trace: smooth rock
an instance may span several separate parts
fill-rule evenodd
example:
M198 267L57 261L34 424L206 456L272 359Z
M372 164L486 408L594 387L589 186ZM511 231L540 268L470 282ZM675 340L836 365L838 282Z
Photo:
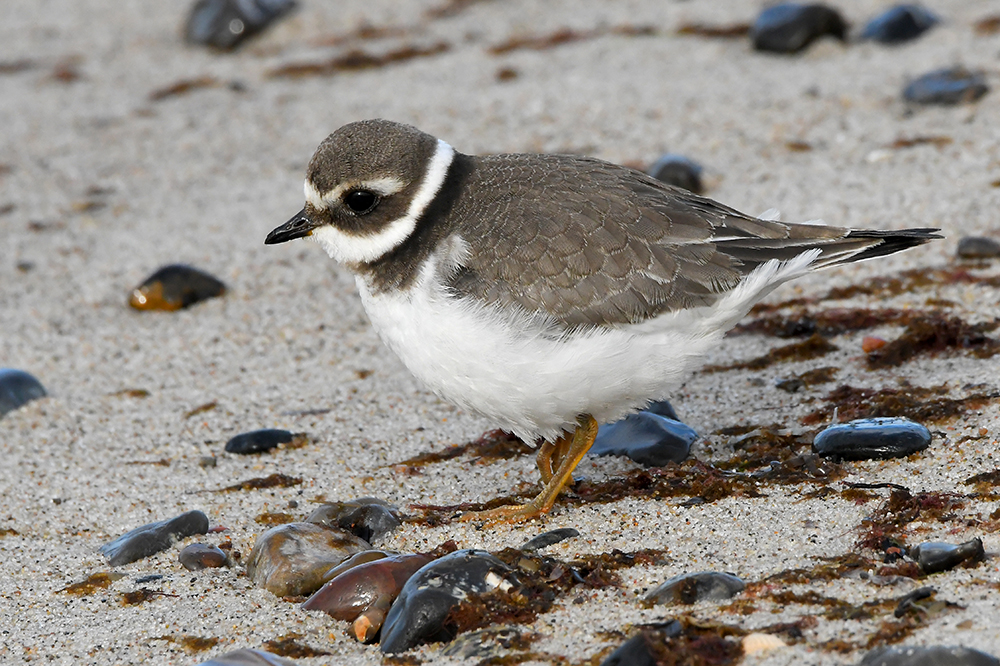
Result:
M660 467L672 462L680 462L688 457L692 444L698 439L698 434L688 426L677 420L657 414L646 409L614 423L601 425L594 443L589 452L590 455L599 456L615 455L628 457L641 465L652 467Z
M173 519L147 524L132 530L103 546L99 549L112 566L121 566L155 554L171 547L178 540L197 534L206 534L209 528L209 520L203 512L196 510L181 514Z
M978 259L995 258L1000 257L1000 242L992 238L986 237L968 236L960 239L956 251L957 256L964 259Z
M339 620L353 622L351 632L358 641L367 643L373 640L383 626L388 611L406 583L419 569L434 560L433 556L421 554L404 554L385 557L359 564L335 576L300 606L304 610L320 610ZM366 554L359 552L352 560Z
M47 394L42 384L32 375L22 370L6 368L0 368L0 418L9 412L17 409L30 401L46 396Z
M677 603L684 604L692 604L699 601L719 601L731 598L740 592L746 587L743 581L733 574L717 572L697 572L699 573L683 574L672 577L647 594L644 600L647 604L666 605Z
M224 284L212 275L183 264L175 264L162 267L144 280L142 284L133 290L129 299L129 306L139 310L175 311L190 306L200 301L223 295L226 289Z
M648 174L654 178L668 184L699 194L705 190L702 180L703 167L685 156L672 153L667 153L659 158L649 169Z
M394 552L383 550L372 549L359 552L352 555L328 571L325 577L331 581L341 574L360 565L386 558L398 554Z
M236 435L225 444L225 452L239 454L253 454L265 452L277 447L282 444L290 444L296 435L286 430L276 429L260 429Z
M939 22L939 18L933 13L920 5L912 4L901 4L893 7L869 21L862 30L859 36L860 40L869 40L887 44L898 44L915 39Z
M383 500L377 498L366 497L344 502L324 503L306 517L306 522L346 530L369 542L379 539L401 525L398 510Z
M204 662L200 662L197 666L297 666L297 662L287 659L265 651L253 649L239 649L218 656Z
M193 571L208 568L217 568L225 566L227 559L226 553L217 547L199 543L195 543L187 546L180 551L178 555L178 561L185 568Z
M231 50L239 46L246 39L263 31L272 23L294 9L297 4L292 0L198 0L190 10L185 29L185 40L190 43L205 45L224 50Z
M968 648L956 646L885 646L870 651L859 661L859 666L1000 666L1000 660L988 654Z
M813 450L821 456L849 460L882 459L904 457L927 448L931 441L931 432L924 426L902 417L886 417L854 420L848 423L833 425L819 433L814 439Z
M330 570L353 554L371 548L368 543L343 530L327 528L307 523L288 523L271 528L258 538L247 560L247 574L256 585L269 591L279 597L311 594L327 582Z
M656 624L644 629L621 645L602 662L600 666L658 666L659 664L650 647L653 642L660 643L665 639L680 636L683 629L682 625L676 619L666 622Z
M933 573L948 570L968 560L978 560L984 558L984 546L982 540L978 537L958 545L942 542L925 542L911 548L909 552L909 557L918 562L922 570L926 573Z
M388 654L405 651L425 641L451 640L455 637L443 625L451 610L471 594L482 594L498 589L507 591L517 584L509 567L503 562L487 552L479 550L458 550L424 566L407 581L387 615L383 629L380 650Z
M908 84L903 91L903 96L906 101L922 104L951 105L974 102L985 95L990 90L983 72L974 72L959 66L936 70L923 75Z
M538 550L555 544L570 538L576 537L580 535L579 531L573 528L562 528L545 532L534 537L521 546L519 550L527 552L533 552Z
M750 37L755 50L789 54L801 51L818 38L828 35L835 37L841 41L845 41L848 25L837 10L822 4L783 3L765 9L759 14L750 31Z
M526 648L530 643L519 628L510 626L497 626L471 632L457 637L442 650L442 655L462 659L478 659L480 664L504 663L500 660L510 649Z

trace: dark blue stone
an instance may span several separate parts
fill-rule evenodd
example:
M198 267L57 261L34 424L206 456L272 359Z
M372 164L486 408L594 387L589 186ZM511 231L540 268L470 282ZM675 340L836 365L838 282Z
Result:
M187 512L169 520L147 524L132 530L101 547L100 551L108 559L110 566L121 566L155 554L171 547L176 541L195 534L207 533L209 526L208 518L203 512L195 510Z
M294 436L290 431L277 429L262 429L237 435L230 439L225 446L225 452L240 454L254 454L268 451L282 444L290 443Z
M661 662L657 660L649 646L662 644L666 639L673 638L681 635L683 627L676 619L668 622L660 623L642 629L640 633L626 641L613 652L602 662L600 666L658 666Z
M927 428L905 418L889 417L881 418L861 419L829 427L816 436L813 443L813 450L821 456L849 460L884 459L906 456L927 448L931 441L931 434Z
M698 439L698 434L688 426L674 418L663 416L650 410L643 410L614 423L601 425L594 444L589 451L590 455L599 456L613 455L626 456L643 466L660 467L672 462L680 462L687 458L691 445ZM674 413L669 403L654 403L650 408Z
M858 666L1000 666L1000 660L988 654L968 648L955 646L888 646L875 649L865 654Z
M819 4L783 3L766 9L759 14L750 31L750 35L754 48L758 50L780 53L795 53L801 51L818 38L828 35L844 41L847 31L847 23L835 9Z
M733 574L718 572L699 572L688 574L682 574L669 579L647 594L644 600L648 603L669 605L674 603L689 604L706 600L719 601L727 599L742 591L745 587L743 581Z
M926 573L934 573L950 569L968 560L978 560L984 557L984 547L981 538L975 538L971 540L958 545L942 542L928 542L922 543L910 549L909 557L918 562L922 570Z
M291 11L297 5L293 0L198 0L190 11L185 30L185 38L190 43L206 45L225 50L230 50L235 48L248 38L264 30L274 21Z
M933 71L921 76L904 87L903 96L906 101L923 104L953 105L961 103L974 102L986 94L990 90L982 72L973 72L960 67L947 68Z
M41 383L33 376L21 370L4 368L0 368L0 419L7 413L17 409L28 402L48 395Z
M450 641L455 637L444 624L453 608L472 594L482 594L510 585L511 570L505 563L487 552L479 550L459 550L432 562L419 569L406 583L387 614L382 630L380 650L387 654L403 652L425 641Z
M860 39L875 41L886 44L897 44L915 39L939 22L939 18L933 13L919 5L911 4L901 4L893 7L882 14L870 20L864 27L860 35Z
M576 537L580 535L579 531L573 528L561 528L540 534L530 540L520 547L520 551L532 552L555 544L570 538Z
M648 173L652 177L665 183L688 190L700 195L704 190L701 176L703 169L701 165L682 155L668 153L659 158L650 168Z

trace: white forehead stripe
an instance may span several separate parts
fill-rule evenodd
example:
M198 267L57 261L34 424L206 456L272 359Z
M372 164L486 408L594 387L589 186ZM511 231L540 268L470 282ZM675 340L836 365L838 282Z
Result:
M324 225L313 230L311 237L321 244L330 256L341 263L354 264L370 262L384 255L399 246L414 232L417 222L442 186L455 154L454 148L439 139L423 179L418 187L405 215L391 222L375 234L363 235L347 234L331 225ZM305 186L306 200L316 208L324 208L331 195L341 196L344 186L339 186L330 192L320 194L307 179ZM350 187L367 187L370 183L388 186L398 183L402 189L403 184L393 178L384 178L358 183L352 183ZM373 186L372 191L379 191Z

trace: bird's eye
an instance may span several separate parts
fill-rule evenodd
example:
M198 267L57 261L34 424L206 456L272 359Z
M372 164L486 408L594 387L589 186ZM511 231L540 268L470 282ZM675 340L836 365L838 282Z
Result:
M344 195L344 202L350 210L356 214L365 214L374 209L378 202L378 196L373 192L366 190L353 190Z

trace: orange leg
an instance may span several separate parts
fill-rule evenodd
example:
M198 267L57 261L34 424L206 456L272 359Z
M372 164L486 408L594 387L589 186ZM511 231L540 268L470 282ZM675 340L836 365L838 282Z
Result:
M521 522L537 517L550 511L559 494L569 481L575 468L592 445L597 434L598 424L591 415L584 415L578 421L578 426L571 436L561 437L556 443L546 446L544 443L538 454L538 464L544 487L538 496L526 504L504 507L478 512L468 512L461 517L462 521L478 520L488 523L506 522L510 523ZM552 472L553 459L558 467Z

